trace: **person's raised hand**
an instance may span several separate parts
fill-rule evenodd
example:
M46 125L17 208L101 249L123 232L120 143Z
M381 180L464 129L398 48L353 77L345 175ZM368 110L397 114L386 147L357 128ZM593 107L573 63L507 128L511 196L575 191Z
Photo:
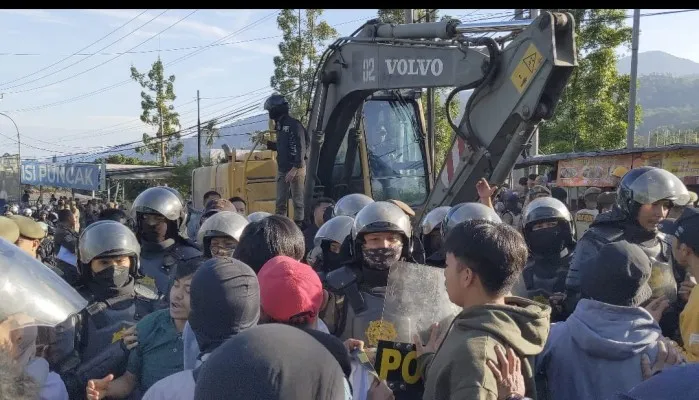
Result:
M485 178L481 178L476 184L476 188L479 196L479 198L483 199L487 198L491 198L496 191L498 186L491 186Z
M93 379L89 380L86 389L87 400L99 400L103 399L108 396L108 389L109 383L115 378L111 373L105 377L100 379Z
M417 358L426 353L434 353L443 341L446 334L446 331L439 336L439 323L433 323L430 328L430 335L427 343L423 344L418 334L413 335L413 340L416 347Z

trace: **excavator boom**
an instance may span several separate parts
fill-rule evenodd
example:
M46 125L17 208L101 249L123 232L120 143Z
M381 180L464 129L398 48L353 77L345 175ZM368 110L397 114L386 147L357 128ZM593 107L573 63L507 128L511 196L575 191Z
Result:
M308 129L312 133L306 183L306 204L311 204L311 198L335 184L325 166L333 163L340 144L352 122L356 122L365 100L379 91L441 87L456 87L452 94L462 90L474 89L466 104L462 119L458 125L449 120L456 133L450 150L426 201L416 218L438 206L477 200L475 182L485 176L491 184L502 184L540 122L551 117L563 90L577 62L574 38L574 20L571 14L545 12L534 20L475 26L461 23L457 20L420 24L395 25L369 22L354 36L338 39L323 56L318 70ZM474 33L521 30L502 50L494 39L470 35Z

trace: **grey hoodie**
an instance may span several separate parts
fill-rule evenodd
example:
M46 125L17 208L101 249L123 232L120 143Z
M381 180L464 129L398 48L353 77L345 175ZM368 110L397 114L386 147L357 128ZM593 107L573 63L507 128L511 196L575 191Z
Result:
M541 377L545 376L550 400L601 400L609 398L619 392L625 393L642 381L641 366L641 355L647 353L653 363L657 353L657 341L661 336L661 329L649 313L643 308L617 306L583 298L578 304L572 315L564 322L553 324L545 348L536 360L536 368Z

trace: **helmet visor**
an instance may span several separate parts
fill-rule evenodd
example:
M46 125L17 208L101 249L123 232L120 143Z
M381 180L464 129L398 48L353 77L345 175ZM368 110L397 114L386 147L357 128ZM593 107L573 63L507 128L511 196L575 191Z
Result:
M629 187L633 196L633 200L641 204L651 204L663 200L671 200L675 205L684 206L689 202L690 198L689 192L683 182L676 176L670 172L659 168L655 168L647 171L633 181Z

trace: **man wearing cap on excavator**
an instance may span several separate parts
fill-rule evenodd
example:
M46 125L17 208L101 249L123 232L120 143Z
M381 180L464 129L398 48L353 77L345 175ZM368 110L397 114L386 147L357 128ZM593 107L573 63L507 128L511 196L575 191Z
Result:
M289 104L283 95L273 94L264 102L264 108L269 114L269 118L275 121L275 128L277 132L277 142L268 141L267 145L269 149L277 151L277 161L278 169L276 193L276 214L287 216L287 207L290 191L294 209L293 217L298 226L303 230L304 212L304 197L303 192L305 180L305 162L307 155L307 147L309 140L307 133L301 122L289 115Z

